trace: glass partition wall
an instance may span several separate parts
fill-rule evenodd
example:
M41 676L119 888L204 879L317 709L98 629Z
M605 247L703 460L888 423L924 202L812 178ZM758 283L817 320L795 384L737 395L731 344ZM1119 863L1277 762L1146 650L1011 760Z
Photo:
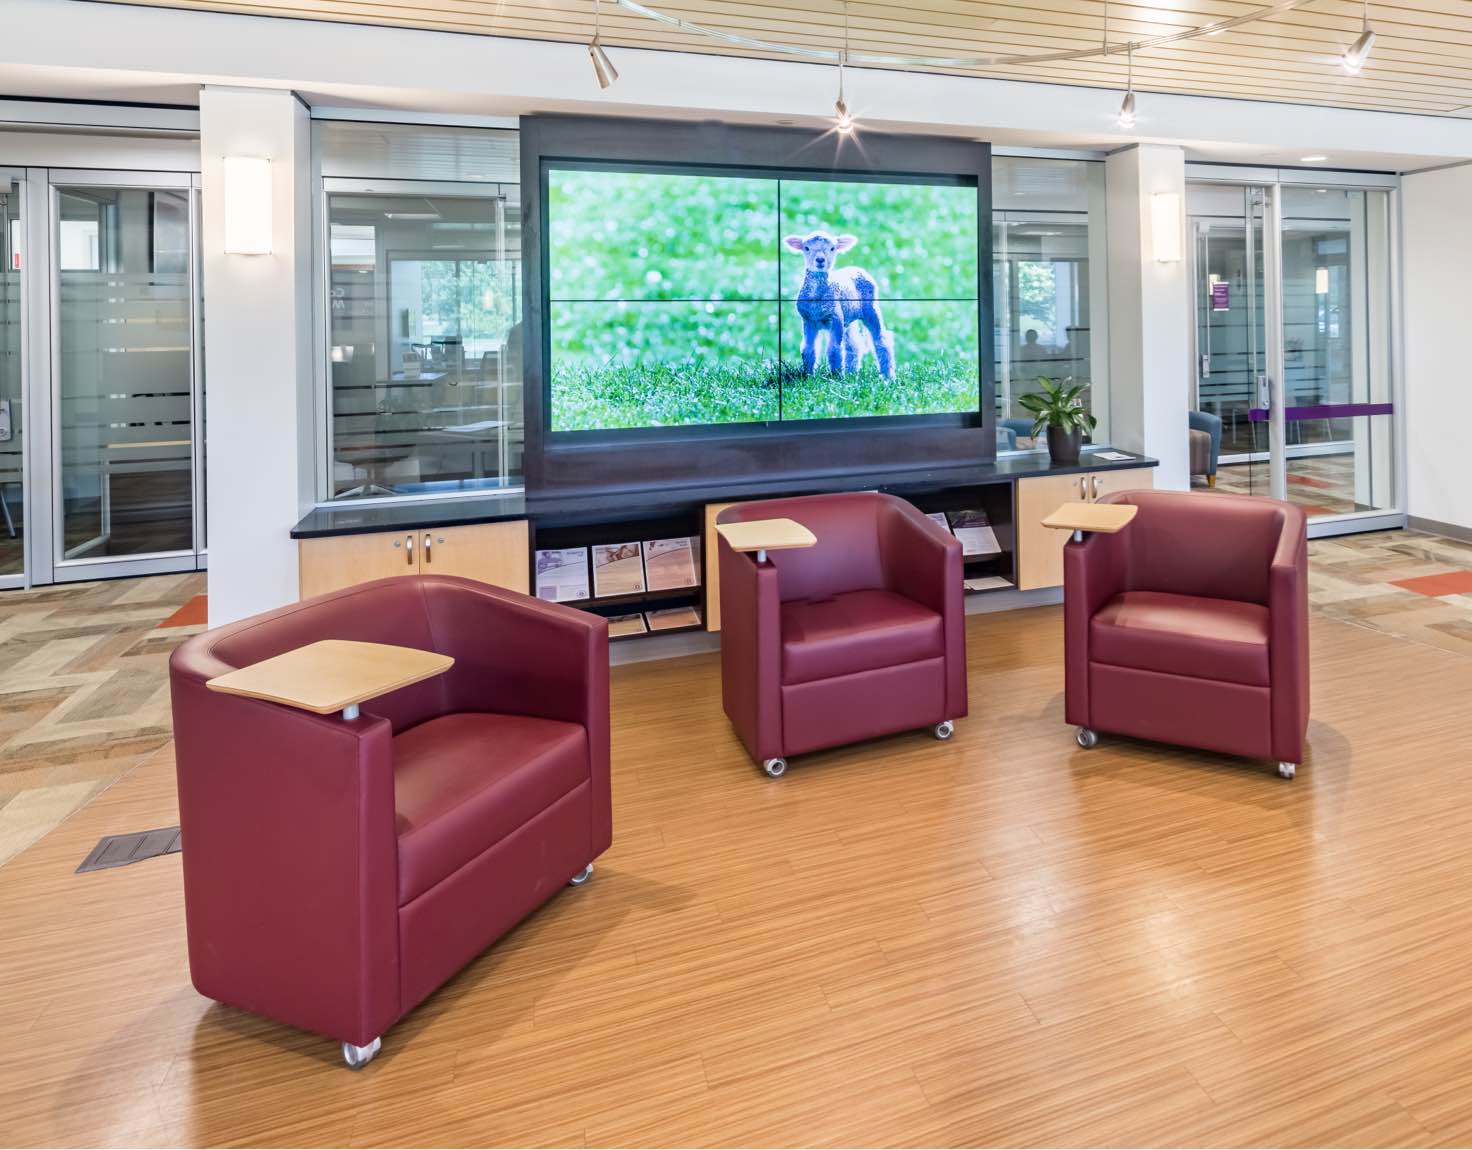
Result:
M0 587L19 585L24 579L26 515L24 452L24 432L22 272L23 247L21 206L22 180L0 169Z
M1195 407L1223 420L1217 487L1288 499L1303 506L1313 519L1350 521L1397 508L1392 340L1391 189L1302 184L1243 185L1208 183L1189 186L1195 307Z
M519 188L506 185L422 185L376 180L370 185L342 179L324 179L328 436L326 495L332 500L479 493L520 488L522 475L521 252Z

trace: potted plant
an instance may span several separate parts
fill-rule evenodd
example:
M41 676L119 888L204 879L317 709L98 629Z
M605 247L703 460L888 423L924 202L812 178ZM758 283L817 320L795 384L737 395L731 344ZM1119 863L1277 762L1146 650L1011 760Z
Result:
M1098 421L1082 405L1081 397L1088 389L1087 383L1066 387L1047 378L1039 378L1040 391L1021 395L1018 401L1034 418L1033 435L1037 436L1046 428L1050 458L1054 463L1075 464L1079 459L1083 435L1096 427Z

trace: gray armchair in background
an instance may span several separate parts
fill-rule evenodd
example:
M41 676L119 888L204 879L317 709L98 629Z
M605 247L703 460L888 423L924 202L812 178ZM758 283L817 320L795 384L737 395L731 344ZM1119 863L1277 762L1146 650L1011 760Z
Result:
M1205 476L1209 487L1215 487L1223 426L1220 416L1200 411L1188 411L1190 470L1191 476L1200 475Z

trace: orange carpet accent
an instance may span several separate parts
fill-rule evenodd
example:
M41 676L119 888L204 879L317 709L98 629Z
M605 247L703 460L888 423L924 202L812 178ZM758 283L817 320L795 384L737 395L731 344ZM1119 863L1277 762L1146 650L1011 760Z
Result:
M1472 570L1459 570L1449 572L1392 581L1395 586L1424 595L1434 597L1462 594L1472 594Z
M200 625L207 623L207 595L201 594L191 598L159 625L158 629Z

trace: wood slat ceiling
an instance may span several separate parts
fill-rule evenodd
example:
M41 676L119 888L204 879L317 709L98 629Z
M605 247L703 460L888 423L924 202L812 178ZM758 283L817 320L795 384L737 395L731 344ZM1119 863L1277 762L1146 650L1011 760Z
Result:
M1336 63L1339 52L1360 32L1361 6L1356 0L1312 0L1303 6L1236 29L1141 51L1134 60L1137 90L1279 101L1397 112L1472 117L1472 3L1467 0L1413 0L1371 4L1371 20L1379 38L1369 64L1359 77L1346 76ZM1103 0L916 0L902 5L850 0L851 51L941 57L1053 52L1091 47L1101 41ZM119 3L405 27L556 41L585 41L592 32L592 0L104 0ZM842 6L839 0L650 0L650 7L714 29L783 44L842 45ZM1110 4L1111 41L1135 41L1242 15L1263 6L1248 0L1177 0L1155 5L1116 1ZM779 54L739 48L643 18L604 0L601 29L605 45L780 58ZM970 73L998 78L1109 87L1124 85L1125 59L1114 56L1048 63L999 65Z

